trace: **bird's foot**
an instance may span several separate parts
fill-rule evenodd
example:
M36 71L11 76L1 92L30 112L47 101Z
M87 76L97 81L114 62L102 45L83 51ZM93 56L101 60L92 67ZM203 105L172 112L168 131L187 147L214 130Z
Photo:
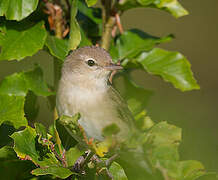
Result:
M94 141L94 138L88 138L83 127L80 125L78 125L80 130L82 134L83 139L88 146L92 146Z
M88 139L87 144L92 146L94 141L94 138L89 138L91 139L86 138Z

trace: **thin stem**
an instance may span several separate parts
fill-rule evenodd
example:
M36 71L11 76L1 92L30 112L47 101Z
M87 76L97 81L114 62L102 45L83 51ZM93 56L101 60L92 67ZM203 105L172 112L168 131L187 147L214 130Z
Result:
M101 1L102 5L102 13L103 25L102 23L103 28L103 32L101 42L101 47L107 50L109 50L111 38L112 32L112 30L116 22L116 20L113 14L112 13L112 1L110 0L103 0Z
M107 167L108 167L112 164L114 160L118 158L118 154L114 154L114 155L110 157L110 158L105 161L106 168Z
M108 20L105 25L105 29L102 36L102 40L101 40L102 42L101 47L107 50L109 50L111 38L112 30L114 26L116 21L114 16L110 16Z
M124 32L123 28L121 23L120 16L117 12L115 15L116 19L116 23L120 32L120 34L123 34Z

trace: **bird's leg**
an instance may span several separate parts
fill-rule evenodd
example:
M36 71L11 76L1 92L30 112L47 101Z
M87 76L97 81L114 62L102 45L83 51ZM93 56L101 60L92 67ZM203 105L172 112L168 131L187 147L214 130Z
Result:
M79 128L81 132L85 142L86 142L87 145L92 145L94 140L94 138L92 138L88 139L85 132L84 128L80 125L78 125Z

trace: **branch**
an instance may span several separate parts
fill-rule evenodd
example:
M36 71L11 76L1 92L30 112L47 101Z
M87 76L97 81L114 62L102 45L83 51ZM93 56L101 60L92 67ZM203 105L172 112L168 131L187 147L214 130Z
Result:
M107 50L109 49L110 45L111 38L112 32L112 30L116 22L116 19L114 15L113 16L112 8L112 4L111 0L104 0L100 1L102 2L102 13L103 25L102 23L103 28L103 32L101 42L101 47Z
M109 50L111 38L112 30L114 26L116 21L115 22L115 17L112 16L111 15L105 25L105 31L103 33L102 38L102 42L101 47L105 49L105 50Z

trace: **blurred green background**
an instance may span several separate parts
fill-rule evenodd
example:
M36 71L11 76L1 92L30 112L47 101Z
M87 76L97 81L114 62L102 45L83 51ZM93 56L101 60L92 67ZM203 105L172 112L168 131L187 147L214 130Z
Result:
M183 93L176 89L170 84L165 82L158 77L151 76L141 71L135 71L132 74L137 83L146 88L154 91L154 95L150 100L147 107L148 113L155 122L165 120L182 128L183 132L183 140L180 149L181 159L193 159L201 161L205 165L207 170L218 170L218 92L218 77L217 79L218 65L217 51L218 45L218 23L216 19L218 16L218 0L212 0L208 1L202 0L184 0L180 2L190 13L190 15L177 19L166 13L155 9L137 9L128 11L121 17L124 29L137 28L156 36L164 36L171 33L177 38L170 43L162 45L165 49L182 52L188 58L192 65L192 69L201 87L201 90L188 92ZM32 68L34 63L38 63L43 67L45 78L51 85L53 81L53 67L52 58L46 53L41 51L32 57L19 62L11 61L12 62L0 61L0 81L5 76L17 71ZM52 122L52 115L48 109L49 103L43 98L39 98L40 108L39 114L36 120L47 123Z

